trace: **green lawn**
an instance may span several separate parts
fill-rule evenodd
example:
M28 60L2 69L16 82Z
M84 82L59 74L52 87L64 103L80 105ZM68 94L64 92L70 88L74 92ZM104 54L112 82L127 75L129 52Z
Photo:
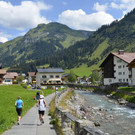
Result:
M23 100L24 104L22 115L26 114L26 112L37 102L33 99L33 95L36 95L37 90L28 90L23 88L19 85L4 85L0 86L0 134L6 130L11 128L16 122L17 120L17 116L16 109L14 105L15 101L16 101L18 96L21 96L22 100ZM45 95L46 96L54 92L54 90L46 89L48 90L43 90L43 91Z
M128 92L135 92L135 88L131 87L121 87L118 89Z

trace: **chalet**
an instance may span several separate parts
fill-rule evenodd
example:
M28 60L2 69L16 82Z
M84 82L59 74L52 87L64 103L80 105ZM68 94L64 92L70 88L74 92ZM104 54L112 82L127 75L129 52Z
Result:
M2 69L0 69L0 84L2 84L4 79L5 78L3 78L6 73L6 70Z
M28 72L28 83L35 83L36 81L36 77L35 72Z
M18 73L16 72L7 72L3 77L3 84L14 84L14 82L17 82Z
M62 82L62 78L61 80L62 76L61 74L65 72L64 71L62 68L38 68L36 71L36 87L39 87L37 86L41 87L47 84L61 84Z
M2 69L2 63L0 63L0 69Z
M103 72L104 84L105 85L109 85L113 83L128 83L130 85L135 85L135 53L129 53L122 51L124 50L120 50L117 52L111 52L106 58L100 66Z

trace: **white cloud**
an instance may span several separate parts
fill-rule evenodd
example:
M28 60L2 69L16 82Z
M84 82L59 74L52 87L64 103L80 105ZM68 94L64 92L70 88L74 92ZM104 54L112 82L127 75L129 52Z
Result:
M9 28L14 28L22 30L26 28L31 28L37 26L37 24L42 23L48 23L49 21L44 17L40 15L40 11L43 10L48 10L52 7L50 5L46 5L46 4L40 2L24 1L20 4L22 5L12 5L10 2L0 1L0 25L2 25Z
M94 9L97 11L106 11L108 9L107 4L103 5L100 5L98 2L94 4Z
M81 9L77 10L67 10L63 12L59 15L58 22L65 24L73 28L77 29L88 30L92 31L97 29L102 25L106 24L110 24L110 23L115 20L114 19L111 15L104 12L100 12L89 14L87 14Z
M3 43L9 40L7 39L11 37L12 36L5 33L5 32L0 29L1 33L0 31L0 42L4 42Z
M123 10L123 15L127 14L129 12L135 8L135 0L118 0L120 1L116 1L111 3L111 7L116 9Z
M0 42L2 42L3 43L8 41L9 40L5 37L1 37L0 35Z

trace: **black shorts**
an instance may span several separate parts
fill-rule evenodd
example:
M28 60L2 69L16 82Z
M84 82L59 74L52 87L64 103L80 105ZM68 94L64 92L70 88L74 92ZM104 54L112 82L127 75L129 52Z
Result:
M39 109L39 114L40 114L44 115L45 111L40 111Z
M22 108L16 108L16 109L18 116L21 116L22 110Z

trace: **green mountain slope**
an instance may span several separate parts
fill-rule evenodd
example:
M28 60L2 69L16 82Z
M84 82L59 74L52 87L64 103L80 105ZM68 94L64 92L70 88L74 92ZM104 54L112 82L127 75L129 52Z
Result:
M92 33L93 32L85 31L79 31L71 29L65 25L58 23L51 23L47 24L41 24L36 27L37 28L31 29L27 34L26 32L25 36L19 37L15 39L5 43L0 46L0 62L2 62L4 68L5 67L9 67L18 65L20 63L30 63L42 58L47 57L45 56L50 56L55 53L55 52L60 51L73 45L74 45L75 42L87 39Z
M75 45L63 50L63 51L55 53L55 54L49 57L46 57L43 59L38 60L35 64L35 65L39 65L50 64L50 66L55 67L62 67L69 70L73 69L75 72L80 69L81 72L83 66L84 67L86 72L86 67L89 69L87 73L88 76L92 70L99 67L100 64L110 52L111 51L117 51L120 49L122 49L128 52L135 52L135 8L133 11L128 14L122 19L119 21L115 20L112 24L103 26L100 28L95 32L86 40L75 43ZM85 73L83 74L85 75L87 74Z

